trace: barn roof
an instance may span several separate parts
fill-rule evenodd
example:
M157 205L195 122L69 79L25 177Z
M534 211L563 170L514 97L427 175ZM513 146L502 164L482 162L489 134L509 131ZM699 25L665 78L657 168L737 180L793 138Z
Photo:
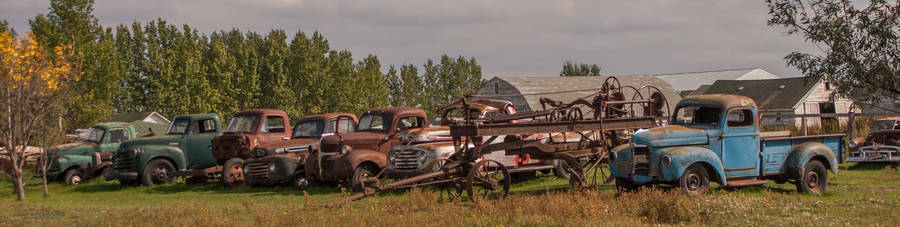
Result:
M797 77L795 78L772 79L764 80L719 80L709 87L704 94L730 94L746 96L755 100L758 104L760 109L767 110L791 110L800 102L805 98L807 93L813 88L816 83L812 82L807 82L805 77Z
M748 69L738 69L711 71L695 72L666 74L660 74L654 75L670 84L674 89L679 91L694 90L703 85L710 85L719 80L747 80L770 79L777 79L779 77L764 70L756 68L752 68Z
M560 93L554 93L568 91L592 89L599 89L607 79L607 76L585 76L569 77L547 76L538 77L533 76L529 77L495 77L487 82L477 91L475 95L506 95L539 94L543 95L510 96L506 97L487 97L483 99L500 99L512 102L516 109L521 112L541 110L540 98L544 97L559 101L569 102L595 94L597 90ZM629 76L616 76L622 86L631 86L635 88L640 88L649 85L659 88L667 98L671 109L681 99L680 95L663 80L649 75L633 75ZM627 101L635 96L633 91L626 90L625 94ZM640 93L647 99L647 89L643 88ZM585 112L585 116L593 115ZM552 93L554 94L541 94L543 93Z

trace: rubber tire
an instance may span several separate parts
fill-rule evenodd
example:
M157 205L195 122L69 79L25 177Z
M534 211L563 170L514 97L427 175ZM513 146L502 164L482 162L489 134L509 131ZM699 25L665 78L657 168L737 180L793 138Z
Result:
M63 176L63 182L67 185L77 185L83 181L84 179L82 175L78 169L70 169L65 172Z
M237 158L231 158L224 163L221 175L222 177L222 181L225 187L234 189L246 187L248 183L245 175L244 180L242 183L234 183L227 179L231 178L232 170L231 172L233 166L237 165L241 166L242 171L243 170L244 160Z
M355 169L351 179L350 181L351 183L350 187L355 191L360 192L364 191L361 183L359 179L363 176L367 174L370 176L374 176L374 172L369 168L373 168L368 165L360 165Z
M698 195L706 193L709 189L709 175L706 169L702 166L694 164L696 165L692 165L685 170L682 175L678 180L677 185L681 190L687 194L692 195ZM695 186L691 186L695 183L700 184Z
M571 175L566 169L568 166L567 162L566 162L562 160L554 160L554 166L555 166L552 170L555 176L559 178L565 179L569 179Z
M827 174L827 170L822 162L815 160L811 160L804 166L804 170L800 180L796 184L797 191L801 192L815 195L819 195L825 192L827 184L828 179ZM814 174L818 179L815 180L816 184L815 186L811 186L809 177L814 176L810 174Z
M142 173L139 177L142 184L146 186L152 186L160 184L172 184L176 183L177 178L171 175L172 172L173 174L176 170L172 163L164 159L156 159L150 161L145 167ZM166 179L165 179L160 182L154 182L153 170L157 168L162 168L166 170L169 174Z

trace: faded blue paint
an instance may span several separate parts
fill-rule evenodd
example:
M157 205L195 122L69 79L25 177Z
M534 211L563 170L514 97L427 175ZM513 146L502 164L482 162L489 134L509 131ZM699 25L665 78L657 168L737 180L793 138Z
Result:
M663 148L659 149L660 159L667 156L672 158L671 164L667 167L660 161L657 162L660 167L661 173L659 177L659 181L668 182L673 182L678 180L686 169L692 165L697 164L701 164L705 166L709 173L711 181L718 182L722 184L726 183L725 173L723 171L722 163L717 155L712 151L705 148L693 146L684 146L680 147Z
M812 159L821 159L833 173L837 173L837 165L843 153L843 136L838 135L805 137L791 137L775 139L761 140L758 127L757 106L751 101L736 101L715 97L703 102L694 103L688 99L678 104L675 108L694 105L717 108L730 108L720 111L718 123L683 125L672 125L639 132L632 136L631 144L617 147L612 150L615 154L616 160L610 164L611 174L617 178L629 179L635 183L676 183L687 168L695 164L702 164L707 167L711 180L725 184L729 178L742 179L754 178L763 179L781 175L790 179L800 179L804 166ZM647 146L650 155L646 158L635 158L635 148ZM649 159L649 166L650 171L638 172L638 168L646 168L634 163ZM671 163L666 165L661 161L665 157L671 157ZM733 113L732 126L728 125L728 113ZM721 99L722 105L715 105L716 99ZM740 123L742 119L748 119L753 122ZM675 118L670 122L677 122Z

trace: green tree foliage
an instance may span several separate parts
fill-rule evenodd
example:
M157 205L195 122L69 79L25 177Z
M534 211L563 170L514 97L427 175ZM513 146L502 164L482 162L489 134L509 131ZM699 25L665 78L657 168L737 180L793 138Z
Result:
M863 4L848 0L830 0L818 1L796 0L766 0L771 17L768 21L768 25L787 28L787 34L800 34L807 41L819 46L824 53L819 55L796 52L790 54L785 57L787 64L799 68L809 79L818 80L822 78L835 84L839 94L867 102L892 101L900 101L900 58L900 40L897 35L900 30L900 1L872 0L863 8L857 8Z
M595 64L590 65L583 63L577 63L570 61L566 61L563 65L559 75L562 77L571 76L600 76L601 67Z
M385 80L390 88L391 104L395 106L410 106L424 108L429 115L433 115L442 105L453 101L467 94L473 94L483 83L481 67L474 58L467 59L461 56L455 59L444 54L436 65L432 59L428 59L423 65L423 71L420 76L417 66L410 64L402 65L398 75L392 65L388 71L388 76Z
M8 32L11 36L17 36L17 34L14 29L10 28L8 22L5 20L0 20L0 33L4 32Z

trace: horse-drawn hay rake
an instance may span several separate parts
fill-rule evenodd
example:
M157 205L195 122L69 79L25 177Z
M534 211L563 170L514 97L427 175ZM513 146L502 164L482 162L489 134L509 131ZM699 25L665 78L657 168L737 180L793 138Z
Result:
M439 190L442 199L453 199L461 197L464 191L470 198L488 197L501 198L508 194L511 183L510 173L532 171L540 168L524 167L510 169L495 160L483 159L483 155L503 150L508 155L528 154L532 158L547 160L552 159L563 161L570 175L569 182L577 190L596 185L610 183L611 179L603 164L608 162L608 151L615 146L626 143L635 130L658 126L670 111L668 103L661 90L652 86L637 88L630 86L621 86L615 77L609 77L602 86L591 95L568 102L564 102L543 98L539 99L544 110L478 119L467 118L451 125L450 130L456 152L450 159L432 161L427 169L439 169L437 171L382 184L376 176L362 180L364 190L351 196L350 200L356 200L382 191L425 186L433 186ZM508 97L512 95L479 96L469 95L460 99L464 105L470 100L488 98ZM530 139L532 135L546 134L542 139ZM522 119L533 119L526 123L511 123ZM522 96L552 94L518 94ZM627 100L626 93L633 94Z

